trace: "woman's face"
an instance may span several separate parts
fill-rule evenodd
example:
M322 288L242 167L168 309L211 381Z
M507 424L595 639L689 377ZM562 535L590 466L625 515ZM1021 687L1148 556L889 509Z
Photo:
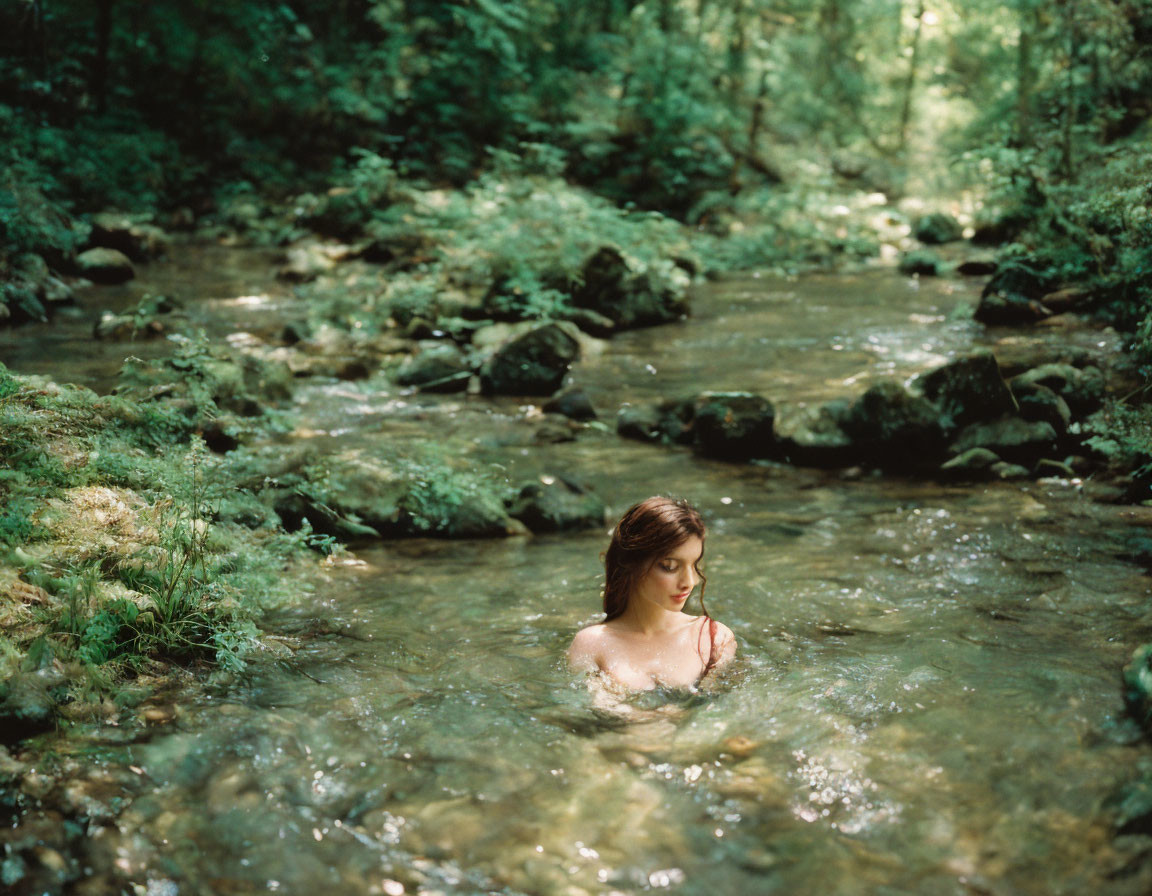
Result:
M690 537L665 555L658 557L646 573L640 578L631 597L646 601L668 611L681 611L699 579L695 567L703 555L703 540L695 535Z

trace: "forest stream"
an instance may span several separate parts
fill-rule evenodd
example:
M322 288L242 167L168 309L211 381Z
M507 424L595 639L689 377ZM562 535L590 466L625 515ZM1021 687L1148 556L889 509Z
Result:
M479 541L404 540L352 545L354 559L332 567L320 592L269 620L271 631L321 618L330 634L308 640L289 665L258 664L249 680L180 707L176 722L125 736L103 725L71 731L60 750L89 755L92 800L116 819L85 844L90 880L150 880L146 893L581 894L660 892L687 894L1146 894L1152 869L1113 827L1112 800L1152 765L1152 753L1124 711L1119 670L1150 629L1148 575L1129 558L1133 531L1091 498L1089 483L1066 479L962 485L762 464L729 464L618 437L611 422L620 406L711 389L761 392L781 410L858 392L880 377L908 378L976 347L1012 354L1050 339L1108 352L1111 336L1094 329L997 333L970 320L978 285L961 280L911 280L887 270L785 279L744 275L696 287L687 321L620 334L588 353L571 371L607 425L584 427L573 441L539 442L540 411L526 400L416 394L379 375L356 381L302 379L294 400L298 427L285 441L323 452L408 442L468 443L474 465L515 481L561 475L576 477L606 500L610 519L647 494L671 492L694 500L710 526L705 559L707 607L739 637L736 669L697 694L644 694L625 717L600 711L561 661L574 631L596 618L606 531ZM130 307L146 291L185 299L191 321L241 347L274 334L299 310L291 288L273 281L265 253L229 248L185 248L129 285L83 293L82 310L50 327L3 331L0 352L11 369L107 389L125 353L167 352L165 343L92 343L91 315L97 307Z

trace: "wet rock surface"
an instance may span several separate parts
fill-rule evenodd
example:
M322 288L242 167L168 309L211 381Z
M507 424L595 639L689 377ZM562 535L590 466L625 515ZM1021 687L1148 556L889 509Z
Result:
M549 477L543 481L524 485L509 506L509 515L523 523L534 533L558 532L602 527L605 523L607 508L603 501L589 490L567 477Z
M131 260L123 252L108 248L93 248L80 253L76 258L75 267L79 275L95 283L105 285L114 285L126 282L134 278L136 273Z
M559 389L571 365L579 356L580 348L578 340L569 332L558 324L547 324L525 332L497 349L480 370L481 390L487 394L535 396L549 396Z

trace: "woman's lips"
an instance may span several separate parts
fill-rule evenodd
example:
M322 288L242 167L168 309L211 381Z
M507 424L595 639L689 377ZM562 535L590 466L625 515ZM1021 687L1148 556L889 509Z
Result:
M686 600L689 596L691 592L690 591L686 591L673 596L673 600L680 601Z

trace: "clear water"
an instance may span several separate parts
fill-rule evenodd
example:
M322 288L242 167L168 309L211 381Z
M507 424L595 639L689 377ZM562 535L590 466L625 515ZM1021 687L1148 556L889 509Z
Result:
M173 882L180 893L278 892L576 894L641 893L1031 894L1146 893L1152 880L1113 833L1109 800L1150 758L1123 711L1117 670L1152 627L1148 576L1125 559L1131 534L1086 498L1080 484L1059 481L962 487L701 460L681 451L621 441L606 427L561 444L537 444L534 411L518 402L407 396L382 380L310 386L299 398L314 445L323 450L370 450L382 440L440 439L512 481L555 472L578 473L605 497L614 516L646 494L672 491L695 500L711 526L705 562L709 608L739 636L741 654L733 673L697 695L655 694L637 700L630 721L599 712L560 661L573 632L595 619L604 532L486 542L411 541L359 547L360 564L334 568L313 602L279 621L288 628L319 617L337 634L307 641L290 670L268 665L239 690L183 709L180 720L145 743L112 750L106 763L138 767L149 784L93 843L87 861L96 879ZM973 298L965 285L913 285L886 274L719 284L699 296L692 321L620 336L573 372L609 420L619 404L711 388L752 388L785 404L853 393L878 376L908 377L954 354L998 339L952 312Z

